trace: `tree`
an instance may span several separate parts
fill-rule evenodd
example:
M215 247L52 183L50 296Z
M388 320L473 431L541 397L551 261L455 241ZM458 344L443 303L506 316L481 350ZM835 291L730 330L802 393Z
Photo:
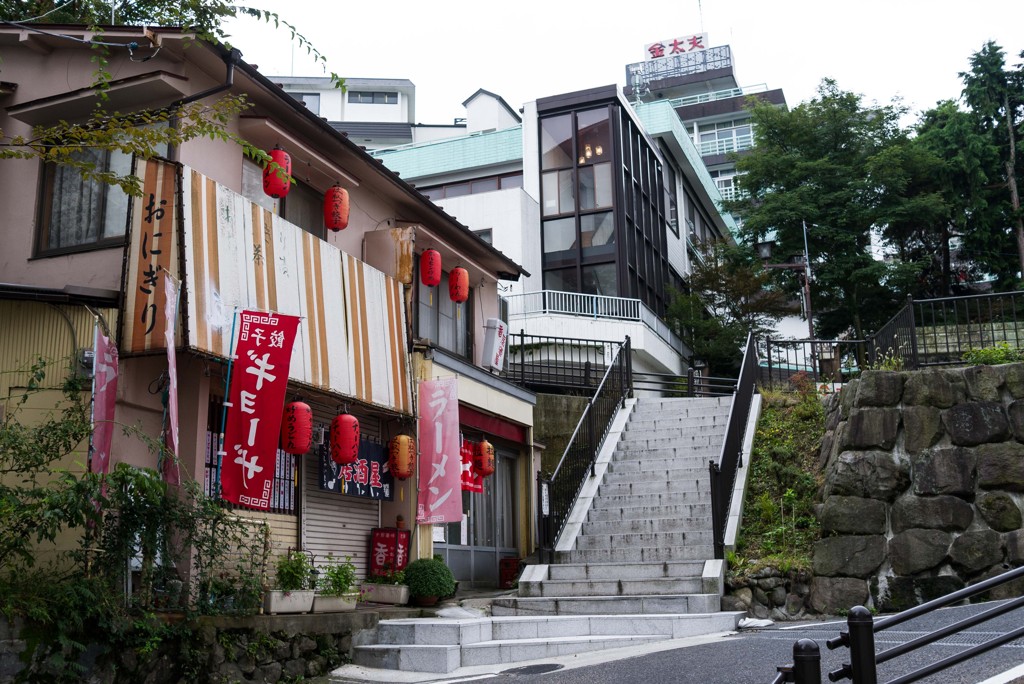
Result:
M732 246L723 241L702 245L699 258L693 261L689 285L692 292L676 294L668 307L667 318L694 353L694 357L707 361L712 375L729 375L738 372L742 347L749 331L757 338L767 336L773 324L785 314L786 295L772 283L772 275L763 268L750 247Z
M1016 69L1007 69L1002 49L990 40L971 59L971 70L960 74L965 86L963 96L974 115L979 119L982 131L989 133L998 149L1003 168L999 183L1006 191L1003 210L1006 226L1011 226L1016 243L1018 280L1024 276L1024 217L1021 212L1018 174L1024 171L1016 153L1018 131L1024 123L1024 65L1018 64Z
M823 80L814 99L788 111L755 100L751 106L756 146L737 160L741 198L726 203L726 209L743 217L743 232L750 245L773 237L782 254L803 254L805 223L814 280L811 290L819 337L832 337L850 330L859 338L882 323L897 309L920 269L917 264L890 263L874 258L871 241L892 210L893 179L877 176L885 161L901 161L896 149L906 144L906 136L897 124L903 109L897 105L865 107L860 96L840 90L834 80Z
M176 27L200 40L229 46L223 27L224 20L242 15L270 22L289 31L291 38L323 65L327 59L292 25L271 12L233 5L223 0L143 0L119 3L105 0L81 0L54 5L53 0L0 0L0 21L32 31L61 35L60 31L40 28L39 23L85 25L94 37L89 39L97 67L94 88L100 96L96 108L86 121L34 127L31 136L6 136L0 128L0 160L14 158L32 158L73 167L86 179L118 185L126 192L137 196L141 194L141 180L134 176L102 171L79 152L84 148L116 151L146 159L157 157L160 149L201 137L236 142L246 155L263 164L271 163L269 154L228 130L228 123L248 107L244 97L225 95L209 105L189 103L127 113L110 112L104 105L104 96L112 76L106 68L112 50L133 49L127 45L103 40L103 26L115 25ZM344 88L343 80L331 71L331 81ZM172 120L175 126L160 125ZM68 40L83 40L68 35Z

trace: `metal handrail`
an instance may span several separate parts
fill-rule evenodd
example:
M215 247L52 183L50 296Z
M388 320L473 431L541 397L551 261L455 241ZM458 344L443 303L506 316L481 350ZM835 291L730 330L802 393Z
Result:
M724 540L729 508L733 491L737 469L742 466L742 444L753 396L756 389L756 377L758 364L756 345L752 333L748 333L743 359L727 424L725 438L718 462L711 460L709 464L712 505L712 518L715 559L723 559L725 555Z
M1024 577L1024 567L1019 567L999 575L880 620L874 621L870 611L864 606L856 606L850 611L847 622L847 631L842 631L838 637L828 640L825 645L831 650L843 647L850 648L850 662L828 673L829 680L833 682L849 679L855 684L877 684L877 665L914 651L919 648L1024 606L1024 596L951 624L876 654L874 643L874 634L937 610L983 594L994 588ZM1020 627L889 681L885 684L909 684L941 671L1024 636L1024 627ZM775 681L799 684L818 684L820 680L820 656L815 648L806 651L813 660L813 667L805 662L799 669L792 666L778 667L780 674Z
M554 562L554 550L557 538L564 528L570 511L587 478L595 476L596 457L606 438L617 407L625 404L625 399L632 394L630 339L626 337L616 350L593 396L588 402L558 463L551 475L538 474L538 497L539 551L542 557L547 553L549 562ZM618 380L618 385L613 387L613 378Z

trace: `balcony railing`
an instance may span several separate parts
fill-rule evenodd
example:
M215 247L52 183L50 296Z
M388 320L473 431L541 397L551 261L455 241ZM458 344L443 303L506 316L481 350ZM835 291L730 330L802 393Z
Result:
M651 81L702 73L711 70L732 68L731 51L730 46L721 46L689 52L662 59L656 59L627 65L627 86L634 88L645 88Z
M670 104L675 108L710 102L763 92L767 92L767 84L756 84L758 85L735 88L721 90L708 93L701 93L669 100Z
M697 143L697 147L702 157L711 155L742 151L753 147L753 134L746 134L744 135L736 135L730 138L701 142Z
M689 354L687 349L680 338L651 310L641 300L615 297L548 290L540 291L505 297L508 307L508 313L510 320L518 316L534 314L559 314L577 316L584 316L595 319L633 321L643 323L674 350L681 354Z

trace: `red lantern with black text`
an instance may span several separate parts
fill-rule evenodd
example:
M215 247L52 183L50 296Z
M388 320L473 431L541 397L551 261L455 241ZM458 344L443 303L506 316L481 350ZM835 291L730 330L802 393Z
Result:
M449 294L452 301L459 303L467 301L469 294L469 275L467 270L460 267L452 269L449 275Z
M355 463L358 459L358 454L360 438L360 429L358 420L350 414L342 414L335 417L331 425L330 437L331 457L334 462L343 465Z
M486 440L482 440L477 446L474 458L474 467L478 474L484 477L492 475L495 471L495 451L493 445Z
M420 261L420 267L421 281L425 286L430 287L436 286L440 283L442 274L440 253L432 249L427 249L421 254Z
M338 185L334 185L325 192L324 203L324 222L327 229L334 231L339 231L344 229L348 226L350 209L349 196L348 191Z
M265 194L275 198L280 198L287 195L291 186L291 181L292 168L290 155L284 150L276 146L269 154L271 161L263 170L263 186Z
M285 452L295 455L305 454L309 451L312 441L312 411L308 404L300 401L295 401L286 405L282 422L281 447Z
M405 480L412 476L414 471L416 458L416 447L415 440L407 435L397 435L389 441L389 469L396 479Z

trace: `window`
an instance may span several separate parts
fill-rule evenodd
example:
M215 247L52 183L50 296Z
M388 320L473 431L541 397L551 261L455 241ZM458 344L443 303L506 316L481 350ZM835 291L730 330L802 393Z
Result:
M611 208L613 192L611 164L607 163L593 165L579 169L579 202L581 211L596 209Z
M568 114L541 120L541 166L542 170L563 168L572 166L573 159L570 155L570 148L572 141L572 126L571 115Z
M292 92L291 95L297 100L303 103L310 112L319 116L320 112L320 95L317 93L304 93Z
M323 220L323 196L312 188L294 180L289 193L282 200L282 218L321 239L325 239L325 230Z
M473 231L475 235L485 242L489 244L493 244L493 231L490 227L486 229L476 230Z
M98 181L84 179L77 169L68 165L46 164L44 168L44 180L38 249L39 253L56 253L123 244L128 218L128 195L118 187ZM73 154L76 160L93 165L99 171L107 171L126 176L131 170L131 157L123 153L87 148Z
M461 182L416 189L431 200L436 200L454 197L522 187L523 183L522 173L509 174L511 175L489 177L476 179L470 182Z
M444 273L440 286L426 287L417 277L417 336L459 356L470 358L473 351L471 345L473 288L470 288L469 300L461 304L453 302L448 295L447 286L448 273Z
M749 119L740 119L700 125L698 129L698 147L701 155L721 154L748 149L753 146L752 127Z
M665 186L664 195L665 209L667 214L666 218L673 233L679 237L678 213L677 208L677 190L676 171L672 164L667 164L663 167L665 176L664 180Z
M393 92L348 91L348 103L371 104L398 104L398 94Z
M575 208L574 198L573 173L571 169L543 173L542 180L543 214L547 216L574 212Z
M722 195L723 199L730 200L735 200L738 196L738 189L736 185L735 180L738 175L735 169L727 169L723 170L715 170L709 172L715 183Z

